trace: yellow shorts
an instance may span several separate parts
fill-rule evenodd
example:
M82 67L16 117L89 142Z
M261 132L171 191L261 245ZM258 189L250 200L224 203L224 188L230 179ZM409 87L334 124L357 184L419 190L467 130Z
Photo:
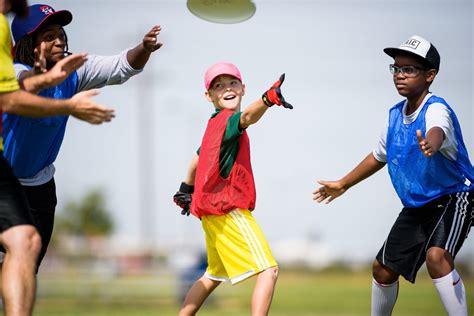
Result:
M219 216L213 215L208 215L201 217L202 225L206 235L206 242L208 258L208 265L205 276L212 280L221 281L226 281L235 284L263 271L271 267L277 266L266 240L259 226L249 210L236 209L227 214Z

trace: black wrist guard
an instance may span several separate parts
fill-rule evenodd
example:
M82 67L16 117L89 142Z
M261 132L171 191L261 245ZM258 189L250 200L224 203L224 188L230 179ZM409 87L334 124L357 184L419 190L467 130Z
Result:
M184 182L182 182L179 189L180 192L191 194L194 193L194 185L189 185Z

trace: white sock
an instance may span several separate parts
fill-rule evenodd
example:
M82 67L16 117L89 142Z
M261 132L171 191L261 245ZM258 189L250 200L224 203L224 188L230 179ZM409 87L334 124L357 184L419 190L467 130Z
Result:
M462 280L455 268L452 272L443 277L437 279L433 279L433 282L437 290L443 304L449 316L467 316L467 308L465 288Z
M371 316L387 316L391 315L394 306L396 302L398 296L398 292L399 284L398 279L396 282L387 285L378 283L375 279L373 279L372 286Z

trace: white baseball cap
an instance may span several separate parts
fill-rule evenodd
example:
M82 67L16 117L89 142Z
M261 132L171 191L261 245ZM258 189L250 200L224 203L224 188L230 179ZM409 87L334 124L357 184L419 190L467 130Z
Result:
M401 53L410 53L418 56L425 60L430 67L439 71L440 63L440 56L435 46L430 42L424 38L418 35L414 35L403 43L397 48L390 47L383 50L388 55L394 58L397 55Z

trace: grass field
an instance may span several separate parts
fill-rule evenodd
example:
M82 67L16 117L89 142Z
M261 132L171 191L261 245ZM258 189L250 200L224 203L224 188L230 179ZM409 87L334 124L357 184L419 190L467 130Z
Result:
M92 278L82 274L59 275L55 274L41 274L39 280L38 297L34 315L39 316L118 316L177 315L179 304L177 297L177 284L170 272L161 274L134 276L104 276ZM270 314L274 316L333 316L366 316L370 314L371 275L369 271L353 272L330 272L320 273L314 272L281 270ZM446 315L430 279L425 271L421 271L415 286L403 280L400 285L400 293L393 315L412 316L421 316ZM232 316L249 315L250 298L254 282L254 278L235 286L224 284L214 292L199 314L203 316L215 316L219 315ZM474 278L464 278L467 291L470 315L474 315Z

